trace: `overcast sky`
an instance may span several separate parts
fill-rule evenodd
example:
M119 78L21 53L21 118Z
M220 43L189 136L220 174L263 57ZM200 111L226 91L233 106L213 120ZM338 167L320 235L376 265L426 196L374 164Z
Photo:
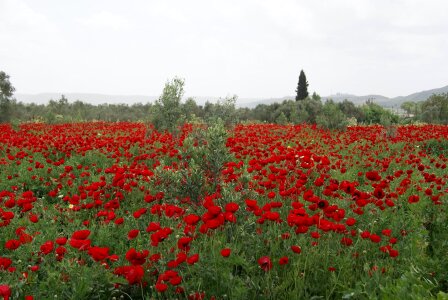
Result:
M20 0L0 0L0 69L8 73L17 93L72 92L130 95L160 95L166 81L175 76L184 77L186 96L224 96L237 94L240 98L264 98L294 95L300 69L304 70L309 82L309 92L315 91L323 96L341 92L363 95L374 93L392 97L448 85L448 0L339 0L317 1L271 0L194 0L126 1L106 0L102 1Z

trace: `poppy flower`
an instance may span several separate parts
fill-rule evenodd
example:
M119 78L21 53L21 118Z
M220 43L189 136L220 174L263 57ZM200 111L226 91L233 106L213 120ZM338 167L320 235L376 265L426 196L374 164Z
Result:
M129 284L137 284L141 283L144 275L144 270L142 266L138 265L134 266L130 266L130 267L126 275L125 276Z
M168 285L164 283L156 283L155 288L158 292L164 292L168 289Z
M284 265L288 264L289 260L287 256L284 256L280 258L279 261L279 265Z
M60 238L56 238L56 240L55 240L58 245L65 245L67 241L67 238L65 237L58 237Z
M128 250L125 257L132 265L141 265L145 263L146 259L149 254L149 251L145 249L146 250L140 251L136 251L136 249L134 248L132 248Z
M194 238L188 237L182 237L178 240L177 244L178 248L179 249L183 251L187 251L187 253L190 249L190 244L193 239Z
M301 253L301 247L296 245L292 245L291 248L291 249L294 253L299 254Z
M397 257L399 254L398 250L392 249L390 249L389 252L389 256L393 258Z
M408 201L410 204L419 202L419 200L420 200L418 195L411 195L410 197L409 195Z
M19 240L17 240L11 239L13 240L8 240L5 244L5 248L10 250L14 250L18 248L21 244Z
M347 226L352 226L356 224L356 219L352 218L348 218L346 221Z
M199 254L195 254L191 255L191 256L187 258L187 263L190 265L192 265L199 261Z
M128 239L131 240L137 237L139 233L139 230L137 229L133 229L129 231L128 234Z
M390 229L383 229L382 231L382 235L384 235L390 237L392 232L392 230Z
M379 243L381 241L381 237L375 234L371 234L370 236L370 240L375 243Z
M234 213L235 212L239 209L239 205L236 203L232 202L225 204L225 211L228 212Z
M40 246L41 254L42 252L45 256L46 255L52 252L54 248L54 244L53 241L46 241L45 243Z
M195 225L199 222L201 218L198 216L194 214L191 214L184 217L184 222L189 225Z
M109 248L105 247L98 247L94 246L96 247L91 247L88 251L89 255L96 261L101 261L105 259L109 256Z
M365 173L366 177L366 178L372 181L377 181L381 180L381 176L379 175L377 171L369 171Z
M87 239L87 238L90 234L91 233L90 230L89 230L85 229L87 230L82 230L76 231L73 233L71 238L74 239L79 240L83 240Z
M10 266L12 264L12 260L8 258L2 257L0 257L0 270L7 270Z
M264 256L258 259L258 263L261 269L266 272L272 269L273 264L272 263L271 259L267 256Z
M351 246L353 243L352 239L348 237L343 237L341 240L341 244L347 246Z
M231 249L227 248L225 248L221 250L221 255L224 257L229 257L231 253Z
M0 285L0 296L2 296L4 300L9 300L11 296L11 290L9 286L7 285Z

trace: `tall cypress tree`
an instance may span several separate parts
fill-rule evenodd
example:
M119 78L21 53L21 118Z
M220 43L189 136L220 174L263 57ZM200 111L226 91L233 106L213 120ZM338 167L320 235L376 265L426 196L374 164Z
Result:
M307 88L309 84L307 82L305 74L303 70L301 70L299 77L298 85L297 88L296 92L297 94L295 100L297 101L302 100L308 97L309 94Z

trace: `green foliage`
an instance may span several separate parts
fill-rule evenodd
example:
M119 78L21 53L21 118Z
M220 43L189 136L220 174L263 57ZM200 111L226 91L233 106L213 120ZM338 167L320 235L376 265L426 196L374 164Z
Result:
M363 111L357 106L352 102L346 99L343 100L343 101L337 104L339 108L342 112L347 118L356 118L357 121L361 122L363 121L365 117Z
M236 116L237 116L235 107L237 96L235 96L222 99L218 100L217 103L206 102L204 109L204 120L209 124L213 124L217 122L223 122L226 127L230 126L238 121ZM219 118L222 121L218 121Z
M376 104L371 101L367 101L367 103L361 107L364 116L361 121L367 124L380 124L385 125L394 124L398 123L398 116L380 106L380 105Z
M299 77L298 85L296 91L296 96L295 100L297 101L306 99L308 96L308 85L309 85L307 81L306 76L303 70L301 70Z
M416 116L420 114L421 112L421 102L408 101L404 101L400 106L400 108L404 110L408 116Z
M298 111L299 115L298 117L301 123L302 122L303 122L311 124L316 124L316 120L317 116L321 113L322 109L322 103L320 100L316 100L308 98L305 99L299 102L299 106Z
M320 101L321 99L320 95L319 95L315 92L314 91L311 97L313 100L317 100Z
M416 300L433 298L431 291L435 286L433 282L426 278L424 273L420 269L415 266L411 266L410 270L406 272L397 280L393 282L387 282L384 286L380 286L379 298L384 299L414 299Z
M442 154L447 157L448 155L448 140L442 138L440 139L433 139L429 140L424 143L424 149L429 153L433 155L438 156Z
M317 116L316 123L324 128L329 129L345 130L347 125L347 118L342 112L339 108L338 105L331 100L327 100L323 107L322 112Z
M288 123L288 119L287 118L283 112L281 112L281 113L276 119L276 123L282 125L286 125Z
M172 133L178 133L178 126L183 123L183 118L181 106L181 100L184 93L184 80L177 77L166 83L164 88L162 94L156 102L153 108L152 117L152 121L156 129L160 131L168 131Z
M12 97L15 90L15 89L11 84L9 80L9 75L2 71L0 71L0 123L6 122L10 121L11 101L11 97Z
M215 188L219 184L219 180L221 172L224 167L224 163L230 161L231 156L226 146L228 135L224 122L218 118L215 123L210 126L207 131L206 136L207 143L205 161L206 159L208 171L212 180L212 184Z
M422 108L421 106L422 111L421 120L425 122L432 123L444 124L448 124L448 93L443 93L445 94L435 95L435 94L422 103Z

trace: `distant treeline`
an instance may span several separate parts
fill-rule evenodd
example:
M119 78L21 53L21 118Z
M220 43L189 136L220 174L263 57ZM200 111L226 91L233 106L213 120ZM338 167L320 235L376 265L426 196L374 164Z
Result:
M353 102L346 100L337 103L332 100L327 100L323 104L320 96L314 92L310 97L307 90L308 84L303 69L300 74L295 100L286 100L280 103L267 104L260 104L253 108L236 108L235 104L237 97L226 98L215 102L207 102L203 105L198 105L193 97L183 101L184 89L184 80L177 77L166 83L161 95L154 103L120 104L105 104L95 105L79 101L70 103L63 94L58 100L49 100L48 104L27 104L16 101L13 97L15 89L10 82L9 77L4 71L0 71L0 123L7 122L17 123L24 122L43 122L51 124L56 123L92 121L96 120L109 121L141 121L153 123L157 129L171 131L183 122L201 122L210 123L219 118L227 125L239 122L262 122L284 124L291 123L296 124L300 123L317 124L328 129L343 129L350 124L378 124L389 125L401 122L409 122L421 121L429 123L448 124L448 94L433 95L425 101L419 102L406 102L401 105L402 110L407 113L400 116L384 108L370 100L360 106L356 106Z
M374 124L391 124L403 121L420 121L432 123L448 124L448 94L436 95L431 96L428 100L420 102L405 102L401 107L405 113L401 117L371 101L357 107L353 102L347 100L337 103L331 100L322 103L320 97L314 93L312 97L297 101L293 100L286 100L281 103L265 104L260 104L253 108L235 108L236 97L224 99L214 103L208 102L199 106L193 98L189 98L176 107L179 116L185 121L199 121L207 122L218 117L229 123L251 121L286 124L287 123L316 123L329 128L337 128L345 126L349 123ZM139 103L130 105L124 104L105 104L95 105L79 101L71 103L63 95L57 100L51 100L46 104L27 104L11 100L9 105L7 121L27 122L32 121L40 121L48 123L78 122L98 120L111 121L152 121L158 115L158 103Z

